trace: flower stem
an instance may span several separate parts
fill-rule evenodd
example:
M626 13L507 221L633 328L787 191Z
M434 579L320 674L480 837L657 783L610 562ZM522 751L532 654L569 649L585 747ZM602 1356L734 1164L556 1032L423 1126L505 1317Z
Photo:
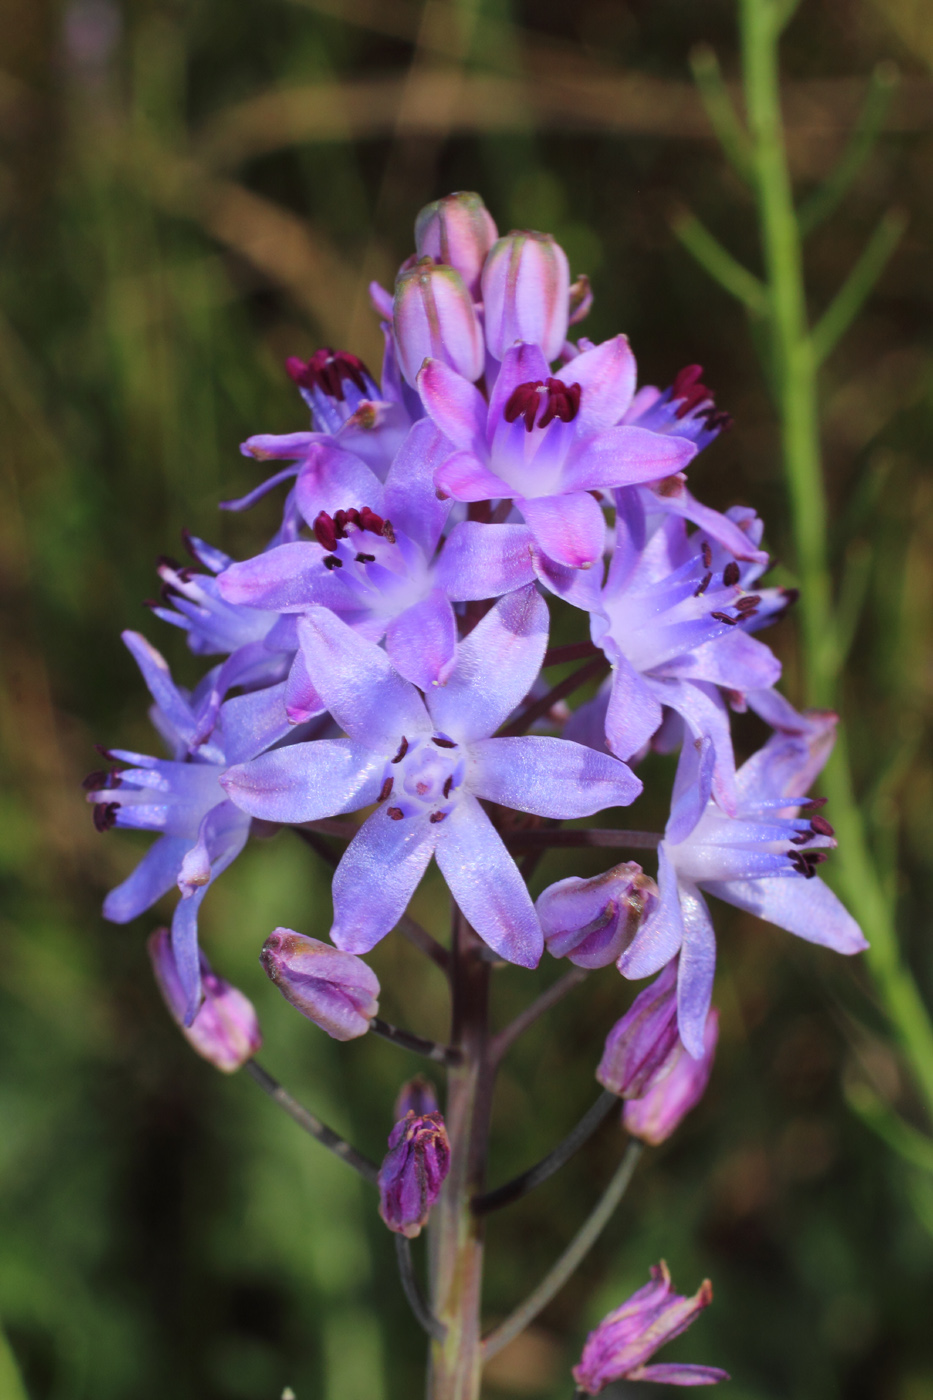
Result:
M392 1025L375 1016L370 1022L370 1030L375 1034L399 1046L436 1062L449 1065L459 1063L462 1057L458 1049L440 1045L434 1042Z
M305 1131L330 1151L346 1162L366 1180L373 1184L377 1183L378 1167L357 1151L352 1146L294 1099L254 1058L245 1064L245 1069L264 1092L275 1102Z
M483 1360L488 1361L525 1329L556 1295L579 1265L608 1222L627 1189L642 1151L642 1144L632 1141L600 1200L571 1243L537 1287L514 1312L485 1339L483 1345Z
M422 1294L414 1269L409 1238L401 1234L396 1234L395 1239L398 1268L403 1291L414 1316L426 1334L439 1342L443 1342L446 1330L443 1325L431 1312Z
M664 837L659 833L610 828L584 828L572 829L538 828L525 831L501 831L502 839L510 849L520 851L535 851L549 848L568 847L596 847L656 850Z

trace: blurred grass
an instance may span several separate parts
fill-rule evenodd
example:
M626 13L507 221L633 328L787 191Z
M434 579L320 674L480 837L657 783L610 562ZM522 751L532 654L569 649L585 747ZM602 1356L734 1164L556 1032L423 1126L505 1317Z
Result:
M630 333L646 380L667 383L681 364L700 359L738 425L697 466L694 485L713 505L750 501L766 516L771 549L789 561L773 421L738 317L674 244L665 217L677 195L750 246L752 210L719 159L686 74L690 46L713 42L729 78L737 66L730 4L584 0L579 5L336 0L240 4L2 0L0 95L0 584L2 588L0 1078L0 1313L31 1400L261 1399L292 1385L299 1400L407 1400L421 1389L422 1345L395 1284L393 1250L364 1191L239 1078L224 1080L188 1053L151 988L143 941L154 919L123 930L102 923L101 895L135 863L141 844L93 833L78 787L97 741L151 747L142 688L117 636L121 626L145 629L189 682L197 666L144 609L157 553L176 551L183 524L233 553L249 553L271 531L277 500L238 518L215 510L258 478L236 447L249 432L295 430L304 419L280 363L329 341L378 362L379 336L364 290L407 255L416 208L448 188L481 188L500 225L552 228L598 292L588 334ZM933 1399L933 1187L884 1150L844 1108L839 1085L857 1053L881 1093L910 1116L914 1100L856 967L720 910L723 1048L708 1098L666 1148L652 1155L582 1276L490 1370L489 1398L526 1394L562 1400L583 1331L666 1257L685 1291L711 1273L717 1304L671 1354L728 1366L736 1400ZM931 995L931 643L933 303L933 16L914 1L806 0L788 35L787 108L795 173L806 191L838 155L873 63L892 55L905 73L880 144L845 207L812 241L812 303L826 305L884 200L908 207L912 226L867 313L825 370L825 428L840 568L852 597L851 710L860 780L914 968ZM307 850L286 835L253 846L208 897L202 922L211 956L259 1005L270 1070L377 1157L410 1057L369 1041L338 1048L294 1015L261 976L256 952L276 923L324 936L330 912L326 877ZM595 1094L591 1065L625 995L613 973L593 977L512 1053L501 1085L492 1184L546 1151ZM615 1163L619 1135L608 1127L577 1162L491 1225L488 1312L502 1317L556 1255ZM442 983L393 938L375 953L389 1019L443 1035ZM633 825L662 823L669 765L655 759ZM504 1018L555 972L502 974L497 1013ZM798 686L792 622L772 633L792 698ZM417 915L442 931L441 882L430 879L416 898ZM601 868L599 858L549 861L547 879ZM736 726L744 748L761 737L751 721ZM0 1369L0 1396L17 1394Z

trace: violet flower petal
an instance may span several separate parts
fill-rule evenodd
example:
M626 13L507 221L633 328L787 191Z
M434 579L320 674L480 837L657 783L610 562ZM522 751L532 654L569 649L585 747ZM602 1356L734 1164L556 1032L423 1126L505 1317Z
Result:
M497 597L533 582L536 575L534 556L534 537L526 526L514 524L493 525L470 521L465 521L455 526L446 540L435 570L435 582L453 599L459 601Z
M696 1060L703 1055L704 1030L711 1000L716 958L715 935L708 908L697 888L681 880L679 891L684 930L684 940L680 953L678 979L678 1023L681 1038L689 1054Z
M354 811L377 800L386 759L368 747L349 739L312 741L288 746L263 755L248 763L232 767L224 773L221 782L232 801L245 812L268 821L298 823Z
M434 484L435 473L450 454L450 444L430 420L422 419L411 428L391 465L385 481L384 504L385 515L396 529L402 531L418 544L427 556L433 555L450 511L450 502L438 499Z
M581 425L587 428L608 427L617 424L630 403L634 393L636 381L636 364L627 337L621 334L584 351L556 371L555 377L567 384L579 383L582 390L579 414Z
M667 964L680 951L684 938L684 925L676 873L662 841L658 849L658 877L659 901L653 912L640 929L632 943L621 956L617 965L623 976L635 980L654 974Z
M428 359L418 374L417 388L428 414L437 427L456 448L484 454L487 413L487 404L481 393L475 386L438 360Z
M597 501L586 491L569 490L568 494L516 499L516 503L544 553L557 562L572 568L588 567L600 558L605 547L606 533L605 517Z
M334 875L332 889L335 919L329 935L338 948L350 953L366 953L394 927L403 913L431 858L440 827L431 823L427 813L393 821L386 807L382 806L365 821L346 850Z
M104 917L115 923L126 923L138 916L174 887L185 854L191 845L190 837L162 835L148 850L131 873L123 882L108 893L103 904Z
M386 651L395 669L407 680L422 690L445 684L453 666L457 648L456 619L449 599L440 588L435 588L426 596L393 619L386 630Z
M473 744L467 782L477 796L514 809L545 817L567 819L584 817L612 807L629 805L642 792L642 782L617 759L564 739L538 736L481 739Z
M474 502L500 498L510 498L515 494L514 488L488 468L474 452L467 450L459 450L448 456L435 473L434 482L437 491L461 501Z
M798 878L768 877L762 879L742 881L704 882L703 888L715 896L813 943L831 948L840 953L850 955L863 951L869 946L854 918L849 914L833 891L818 876L808 880Z

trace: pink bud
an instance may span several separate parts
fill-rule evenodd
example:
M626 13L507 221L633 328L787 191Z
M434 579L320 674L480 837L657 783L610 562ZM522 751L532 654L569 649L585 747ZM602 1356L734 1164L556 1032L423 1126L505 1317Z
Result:
M417 216L415 224L415 242L418 256L429 256L436 262L451 266L460 274L467 289L476 300L479 296L482 269L487 254L497 236L497 229L480 196L470 192L454 192L424 207Z
M616 960L633 939L641 923L653 909L658 897L657 885L635 862L624 862L598 876L587 879L572 877L557 882L543 891L535 903L549 953L556 958L567 957L573 964L590 969L606 966Z
M315 939L284 928L278 928L267 938L260 955L260 960L267 974L290 1003L333 1038L342 1041L360 1037L368 1031L370 1021L378 1012L379 982L375 974L361 958Z
M395 1103L394 1114L396 1121L404 1119L409 1112L413 1112L416 1116L424 1116L438 1111L439 1106L434 1086L425 1076L418 1075L402 1086Z
M154 931L148 942L148 950L156 979L168 1009L195 1051L223 1072L231 1073L237 1070L260 1049L262 1039L256 1012L246 996L212 971L203 951L199 953L201 978L204 998L190 1026L185 1027L184 1020L188 999L179 975L168 928Z
M587 1338L579 1364L572 1372L579 1389L590 1395L597 1395L608 1385L619 1380L640 1380L687 1386L707 1385L729 1379L728 1373L717 1368L675 1363L649 1366L645 1364L660 1347L686 1330L713 1299L712 1284L706 1279L691 1299L672 1292L669 1270L664 1261L650 1269L651 1281L603 1319Z
M379 1171L380 1215L389 1228L410 1238L417 1237L427 1220L430 1210L437 1198L449 1170L450 1152L446 1128L441 1114L436 1111L422 1115L410 1112L394 1126L388 1140L389 1151Z
M393 330L402 374L413 388L425 358L438 359L472 383L479 378L484 368L484 349L482 331L473 303L460 275L454 268L438 265L425 258L401 273L397 279L393 307Z
M639 1097L627 1100L623 1112L623 1125L630 1134L652 1145L657 1145L669 1138L685 1116L702 1098L710 1078L718 1036L718 1012L714 1009L708 1013L704 1033L704 1048L702 1057L694 1059L678 1039L667 1060Z
M666 1068L671 1053L679 1043L677 1024L677 961L676 957L665 967L657 978L636 997L629 1010L615 1025L607 1038L602 1059L596 1073L597 1080L606 1088L624 1098L635 1098L642 1094Z
M565 253L550 235L529 231L513 232L494 243L487 257L482 276L486 342L491 354L500 361L508 349L518 341L538 345L548 361L556 360L563 346L567 335L569 307L569 266Z

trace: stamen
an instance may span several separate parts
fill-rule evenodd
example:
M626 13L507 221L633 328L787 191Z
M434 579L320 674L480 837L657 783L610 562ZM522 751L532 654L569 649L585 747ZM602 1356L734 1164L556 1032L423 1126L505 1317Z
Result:
M729 615L720 611L714 611L710 614L712 618L722 622L731 626L737 625L741 619Z
M445 818L446 814L440 811L436 811L430 814L429 821L433 824L441 823Z
M331 552L336 548L337 536L334 520L328 513L322 510L315 519L312 527L313 533L318 543L327 551Z
M740 571L737 562L733 560L726 565L723 572L723 581L726 586L733 586L739 583Z
M824 807L828 803L828 798L824 797L812 797L801 801L800 806L800 811L809 811Z
M377 801L381 803L387 799L391 794L394 784L394 778L390 775L385 780L380 791Z
M358 553L355 557L355 561L361 563L366 564L371 562L375 562L376 556L370 554Z
M377 514L367 506L364 506L359 513L358 523L361 529L378 535L383 533L385 523L382 517Z
M693 597L698 597L705 593L712 579L712 572L707 571L694 593Z
M381 532L386 540L391 544L396 544L396 536L390 521L387 518L383 523ZM438 495L438 499L446 499L445 496Z
M456 743L450 739L438 736L432 736L432 742L437 746L444 749L452 749L457 747Z
M712 560L712 552L711 547L708 541L704 541L702 548L702 557L704 566L707 570L711 568Z
M115 825L117 813L121 804L114 802L105 804L95 804L93 812L93 822L97 831L103 833L109 830Z
M734 605L739 613L751 613L756 609L762 600L760 595L747 595L735 601Z
M403 811L398 807L387 808L387 816L394 821L398 821L403 819Z
M449 775L443 785L443 794L445 798L449 798L453 783L453 775Z
M398 763L405 757L409 747L408 739L404 736L403 736L398 750L395 756L391 761L394 765Z
M831 824L824 817L816 815L810 818L810 826L813 833L827 837L834 837L835 833Z
M331 571L342 568L342 562L336 555L330 554L324 556L323 563L326 568Z
M504 411L506 422L514 422L520 417L524 419L526 431L531 432L535 426L539 408L543 402L544 408L537 426L544 429L555 417L570 423L578 414L582 391L580 384L567 385L559 379L550 377L545 381L529 381L516 387L507 401Z
M289 357L286 361L286 370L295 383L310 390L320 387L328 396L340 401L344 400L343 380L350 379L363 394L367 391L366 379L368 372L362 361L350 352L342 351L335 352L329 347L323 347L314 353L308 361L304 362L297 357Z
M95 791L103 789L107 786L107 772L103 770L96 770L89 773L83 780L81 785L84 790L89 791Z

